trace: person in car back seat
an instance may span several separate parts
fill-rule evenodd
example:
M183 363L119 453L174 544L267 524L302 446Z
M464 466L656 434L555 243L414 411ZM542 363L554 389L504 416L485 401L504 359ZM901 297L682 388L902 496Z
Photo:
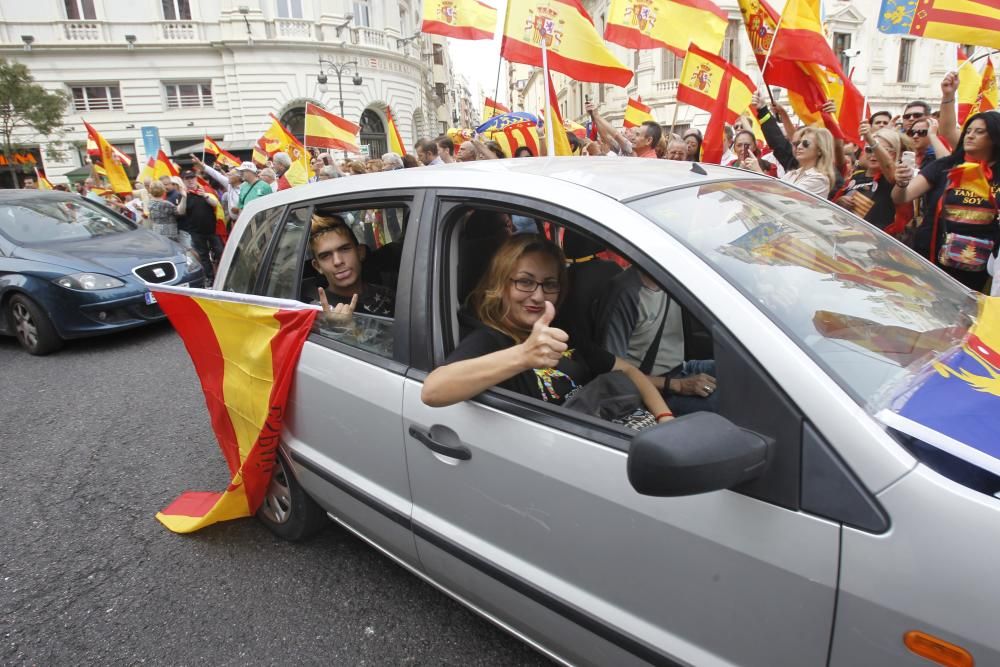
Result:
M671 405L676 414L681 415L699 411L717 411L715 360L685 360L682 308L646 274L633 265L611 280L596 310L596 322L597 342L610 352L625 359L639 368L666 397L670 397Z
M312 216L310 245L313 255L312 265L328 281L328 289L318 288L319 302L323 307L328 323L335 326L342 326L350 323L355 312L386 317L394 317L394 293L385 287L365 282L362 278L362 266L367 248L359 244L354 234L339 215L317 215Z
M566 277L565 260L558 246L540 236L516 235L505 242L493 257L487 271L470 297L470 305L479 319L479 327L462 340L443 365L435 369L426 379L421 396L426 405L442 407L470 399L495 385L560 406L581 386L600 375L613 370L622 371L636 386L647 408L660 423L673 416L659 392L636 367L585 340L573 347L566 332L550 326L562 297Z

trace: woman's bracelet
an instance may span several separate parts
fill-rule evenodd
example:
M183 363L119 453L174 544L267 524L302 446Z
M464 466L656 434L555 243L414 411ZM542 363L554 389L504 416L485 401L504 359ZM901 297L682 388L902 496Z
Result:
M903 188L903 189L907 188L910 182L911 181L906 181L904 182L900 181L896 181L895 186L896 187Z
M669 411L665 411L667 412L662 412L655 415L654 418L657 423L659 423L660 419L666 417L674 417L673 413Z
M941 104L946 104L953 103L955 100L954 96L953 98L947 100L943 100L942 99Z

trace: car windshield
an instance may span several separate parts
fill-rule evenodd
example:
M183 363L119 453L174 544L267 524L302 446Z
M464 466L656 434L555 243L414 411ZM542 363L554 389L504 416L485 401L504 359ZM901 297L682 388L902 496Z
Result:
M977 302L973 294L896 241L857 217L779 182L762 180L708 184L655 195L633 202L630 206L660 225L706 261L753 302L872 413L891 398L892 390L933 356L960 344L976 314Z
M0 204L0 233L19 245L42 245L55 242L81 240L126 232L134 229L131 225L100 206L81 199L77 201L43 201L39 200Z

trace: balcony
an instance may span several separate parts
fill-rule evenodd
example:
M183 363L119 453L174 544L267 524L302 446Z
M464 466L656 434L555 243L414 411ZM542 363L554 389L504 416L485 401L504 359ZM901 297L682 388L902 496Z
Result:
M193 41L198 41L200 38L199 24L189 21L160 21L159 35L162 40L170 42L184 41L188 42Z
M273 27L271 33L273 37L280 40L311 41L313 38L313 22L309 20L280 18L273 21Z
M376 29L361 27L351 28L351 43L355 45L383 50L395 50L396 43L395 39L386 36L384 32Z
M100 42L106 39L104 28L102 23L97 21L60 21L62 37L64 41L77 42Z
M663 95L672 96L676 96L679 83L679 79L672 79L668 80L663 80L655 82L654 89L657 96Z

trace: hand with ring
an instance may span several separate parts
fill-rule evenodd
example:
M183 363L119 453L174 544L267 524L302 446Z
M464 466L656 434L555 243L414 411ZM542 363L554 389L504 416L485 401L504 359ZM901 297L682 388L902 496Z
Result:
M707 398L716 390L717 383L715 378L703 373L685 377L675 378L670 381L670 390L674 393L679 395L696 396Z

